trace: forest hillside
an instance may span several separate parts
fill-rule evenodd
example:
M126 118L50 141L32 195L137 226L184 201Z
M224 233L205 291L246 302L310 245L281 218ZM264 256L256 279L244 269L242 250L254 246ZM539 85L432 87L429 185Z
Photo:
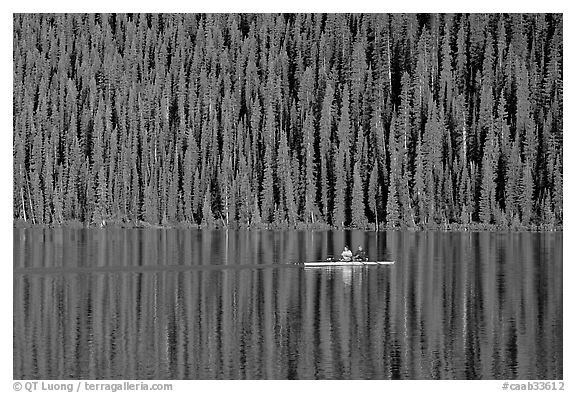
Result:
M305 227L318 226L366 228L562 228L563 75L563 20L560 14L481 14L425 15L416 14L144 15L140 14L80 15L15 14L13 39L13 209L15 222L50 225L80 222L88 225L109 222L129 224Z

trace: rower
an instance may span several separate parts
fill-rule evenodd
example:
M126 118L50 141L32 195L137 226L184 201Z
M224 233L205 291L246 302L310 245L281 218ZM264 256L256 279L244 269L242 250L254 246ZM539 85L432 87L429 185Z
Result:
M352 260L353 255L352 251L347 247L349 246L345 246L344 249L344 250L341 255L342 255L341 261L347 261L347 262Z
M359 245L355 255L354 256L354 260L359 261L364 261L368 260L365 252L362 247L362 246Z

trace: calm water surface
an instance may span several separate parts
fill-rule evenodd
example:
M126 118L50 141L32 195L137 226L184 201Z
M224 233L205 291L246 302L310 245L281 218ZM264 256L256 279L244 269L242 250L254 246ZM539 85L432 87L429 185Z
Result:
M437 379L563 379L562 350L562 234L458 233L370 233L350 231L223 231L130 229L14 229L14 379ZM319 260L340 252L344 245L364 245L372 259L394 259L395 266L307 269L294 265L300 261Z

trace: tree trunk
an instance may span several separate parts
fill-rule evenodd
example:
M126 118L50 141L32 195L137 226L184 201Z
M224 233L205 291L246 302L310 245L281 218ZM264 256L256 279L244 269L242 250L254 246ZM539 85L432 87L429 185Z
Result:
M25 210L25 206L23 193L23 189L21 187L20 191L21 197L21 201L22 209L24 217L24 220L26 223L27 219Z

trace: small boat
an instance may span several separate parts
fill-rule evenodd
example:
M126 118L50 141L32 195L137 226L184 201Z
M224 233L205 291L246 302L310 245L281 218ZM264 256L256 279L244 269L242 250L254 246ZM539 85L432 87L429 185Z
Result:
M335 260L337 261L329 261L307 262L303 263L304 267L329 267L366 266L394 265L395 261L341 261Z

